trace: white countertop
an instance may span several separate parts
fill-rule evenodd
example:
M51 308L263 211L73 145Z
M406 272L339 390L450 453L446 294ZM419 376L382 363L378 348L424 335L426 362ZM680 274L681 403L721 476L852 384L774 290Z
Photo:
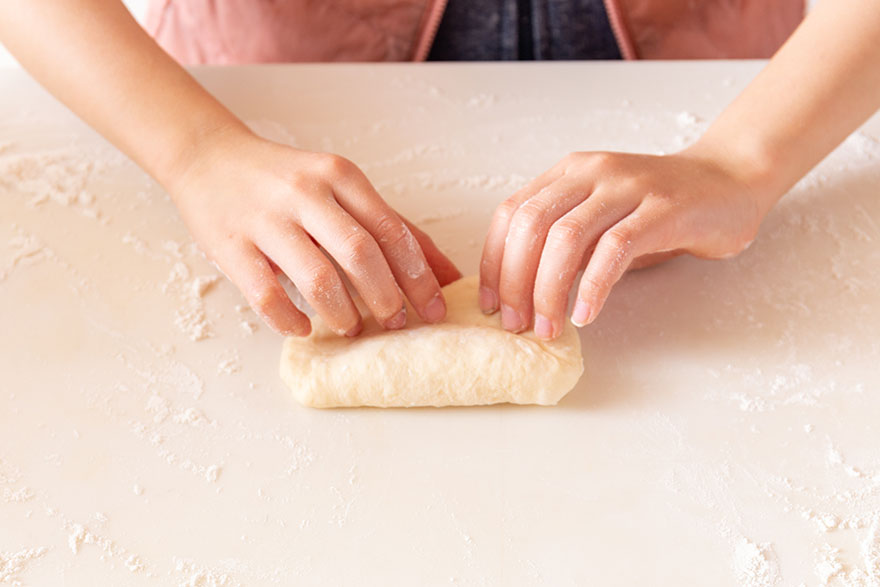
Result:
M880 120L874 119L794 190L768 218L756 243L739 258L717 263L685 258L624 278L597 324L582 331L586 372L579 385L555 408L504 407L453 409L316 411L297 406L276 375L282 340L257 321L237 292L196 251L169 200L148 178L16 70L0 73L0 488L0 585L665 585L880 585L880 143ZM758 70L761 63L698 63L338 66L276 66L196 70L207 87L260 132L305 148L332 150L356 160L393 205L424 227L468 274L475 271L490 213L514 189L571 150L671 151L692 140Z

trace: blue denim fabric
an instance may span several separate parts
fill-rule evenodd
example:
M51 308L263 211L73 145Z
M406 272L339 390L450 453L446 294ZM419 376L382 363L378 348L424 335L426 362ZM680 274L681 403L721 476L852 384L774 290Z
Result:
M621 59L620 53L602 0L449 0L428 57L432 61L566 60L594 59Z

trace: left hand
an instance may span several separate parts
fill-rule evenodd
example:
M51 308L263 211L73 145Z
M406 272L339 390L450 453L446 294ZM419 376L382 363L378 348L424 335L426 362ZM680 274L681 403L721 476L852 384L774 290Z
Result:
M568 296L578 271L584 269L571 321L581 327L595 320L613 287L629 267L644 267L685 252L704 258L719 259L736 255L753 241L770 200L742 170L693 149L667 156L600 152L572 153L500 205L491 222L481 261L480 307L487 314L501 309L503 327L516 333L533 326L538 337L547 340L556 338L562 331Z

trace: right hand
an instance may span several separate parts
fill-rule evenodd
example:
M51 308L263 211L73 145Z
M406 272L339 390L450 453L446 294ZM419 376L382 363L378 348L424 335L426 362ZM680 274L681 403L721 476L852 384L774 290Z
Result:
M440 287L462 276L454 265L436 246L428 236L401 217L382 199L358 166L341 156L303 151L263 139L238 129L217 133L174 180L167 186L194 238L208 256L238 287L252 307L273 330L286 335L305 335L311 332L309 318L294 306L275 275L275 267L284 272L331 329L342 335L355 336L363 329L360 314L331 258L337 262L380 325L388 329L402 328L406 322L405 295L423 320L432 323L444 320L446 308Z

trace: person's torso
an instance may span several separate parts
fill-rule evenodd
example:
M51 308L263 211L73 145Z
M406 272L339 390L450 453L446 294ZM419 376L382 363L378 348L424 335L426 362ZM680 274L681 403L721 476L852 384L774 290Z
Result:
M421 61L430 56L437 59L574 59L615 57L615 48L624 57L653 59L770 57L804 17L804 0L475 0L451 0L444 18L447 0L151 0L146 28L169 53L184 64L328 61ZM616 43L610 44L609 29Z

